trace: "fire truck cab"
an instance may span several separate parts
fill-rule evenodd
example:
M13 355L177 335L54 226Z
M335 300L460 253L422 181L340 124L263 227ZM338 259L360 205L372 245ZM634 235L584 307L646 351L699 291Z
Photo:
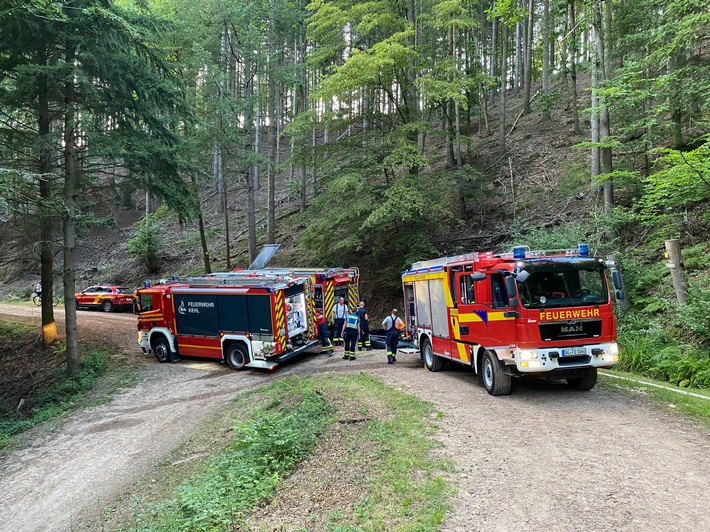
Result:
M616 324L606 271L611 268L617 299L623 298L620 275L611 262L589 256L587 244L580 244L577 249L532 251L525 246L518 246L509 254L475 253L420 262L402 274L407 328L429 371L440 371L448 361L471 365L490 395L510 394L513 377L533 374L553 379L566 379L571 388L590 389L596 385L597 368L615 366L619 358L616 336Z
M255 368L272 368L317 344L312 286L309 279L263 274L254 274L238 279L228 279L210 276L190 278L185 282L177 282L144 287L136 292L136 311L138 322L138 342L144 352L152 351L160 362L170 361L181 355L224 360L234 369Z

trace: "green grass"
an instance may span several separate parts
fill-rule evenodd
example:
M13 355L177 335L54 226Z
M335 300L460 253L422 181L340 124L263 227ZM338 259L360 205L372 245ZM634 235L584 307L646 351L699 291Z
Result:
M623 391L630 395L641 396L652 399L655 405L665 410L682 413L705 424L710 426L710 392L706 390L690 389L674 386L665 381L655 380L635 374L614 370L609 373L642 382L636 382L599 375L599 384L603 387ZM708 398L705 399L657 387L651 384L663 386L675 390L697 394Z
M432 530L440 525L448 508L447 497L453 491L440 476L441 469L453 467L448 459L431 457L436 446L431 437L436 429L437 414L431 405L391 388L378 379L361 373L356 376L295 378L284 379L241 396L232 403L229 414L217 412L220 423L232 423L229 441L221 441L226 427L208 421L192 441L172 452L156 471L127 492L158 492L161 496L126 497L110 507L110 514L125 515L126 506L133 507L133 515L108 526L134 530L233 530L246 526L258 530L261 525L259 510L278 494L283 482L300 463L297 480L290 484L290 489L327 491L334 488L336 495L310 514L314 528L334 530ZM323 469L347 473L344 484L328 485L342 480L323 477ZM186 463L181 457L197 456L212 444L212 456ZM353 485L357 486L354 496L340 498L340 488L351 493ZM271 510L264 510L261 520L273 517ZM277 526L293 527L268 521L267 530Z

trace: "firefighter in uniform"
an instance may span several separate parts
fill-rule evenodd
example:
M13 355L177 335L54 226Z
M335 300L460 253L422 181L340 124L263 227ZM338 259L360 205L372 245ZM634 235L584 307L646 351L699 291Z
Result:
M334 324L334 334L333 341L336 346L342 345L343 339L342 332L344 325L346 316L348 315L348 307L345 303L345 298L341 296L338 303L333 306L332 312L332 316Z
M369 316L365 306L364 301L360 301L356 312L360 320L360 328L361 332L359 338L358 345L358 349L360 352L364 346L368 351L372 349L369 331Z
M359 315L354 312L347 314L347 315L342 328L341 335L344 339L345 344L344 351L345 351L343 359L350 360L355 360L355 347L361 330L360 327L360 320L358 316Z
M333 352L333 347L332 343L330 339L330 333L327 321L326 321L324 316L320 313L317 313L316 317L316 321L318 330L318 336L321 342L322 348L321 354L327 354L331 357Z
M389 316L383 320L382 325L386 332L386 351L388 363L389 364L396 362L397 347L399 342L400 332L405 326L404 322L397 316L397 309L393 309L390 316Z

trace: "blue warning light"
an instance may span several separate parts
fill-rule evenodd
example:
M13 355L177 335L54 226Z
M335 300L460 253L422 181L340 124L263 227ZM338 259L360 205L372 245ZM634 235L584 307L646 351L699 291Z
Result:
M589 256L589 245L586 243L579 243L578 246L578 251L580 256L584 256L585 257Z
M525 250L526 246L517 246L513 248L513 258L516 259L525 259L526 253L525 255Z

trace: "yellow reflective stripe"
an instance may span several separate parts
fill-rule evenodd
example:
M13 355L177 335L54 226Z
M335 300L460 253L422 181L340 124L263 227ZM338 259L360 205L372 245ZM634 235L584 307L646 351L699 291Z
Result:
M488 321L503 321L512 320L515 318L511 317L507 317L504 315L505 311L502 311L498 312L488 312Z
M223 348L219 347L208 346L196 345L179 343L179 347L187 347L203 349L217 350L221 350Z
M482 322L484 321L478 314L474 313L465 313L463 314L459 314L459 319L461 323L471 323ZM490 318L490 313L489 315L489 320Z

